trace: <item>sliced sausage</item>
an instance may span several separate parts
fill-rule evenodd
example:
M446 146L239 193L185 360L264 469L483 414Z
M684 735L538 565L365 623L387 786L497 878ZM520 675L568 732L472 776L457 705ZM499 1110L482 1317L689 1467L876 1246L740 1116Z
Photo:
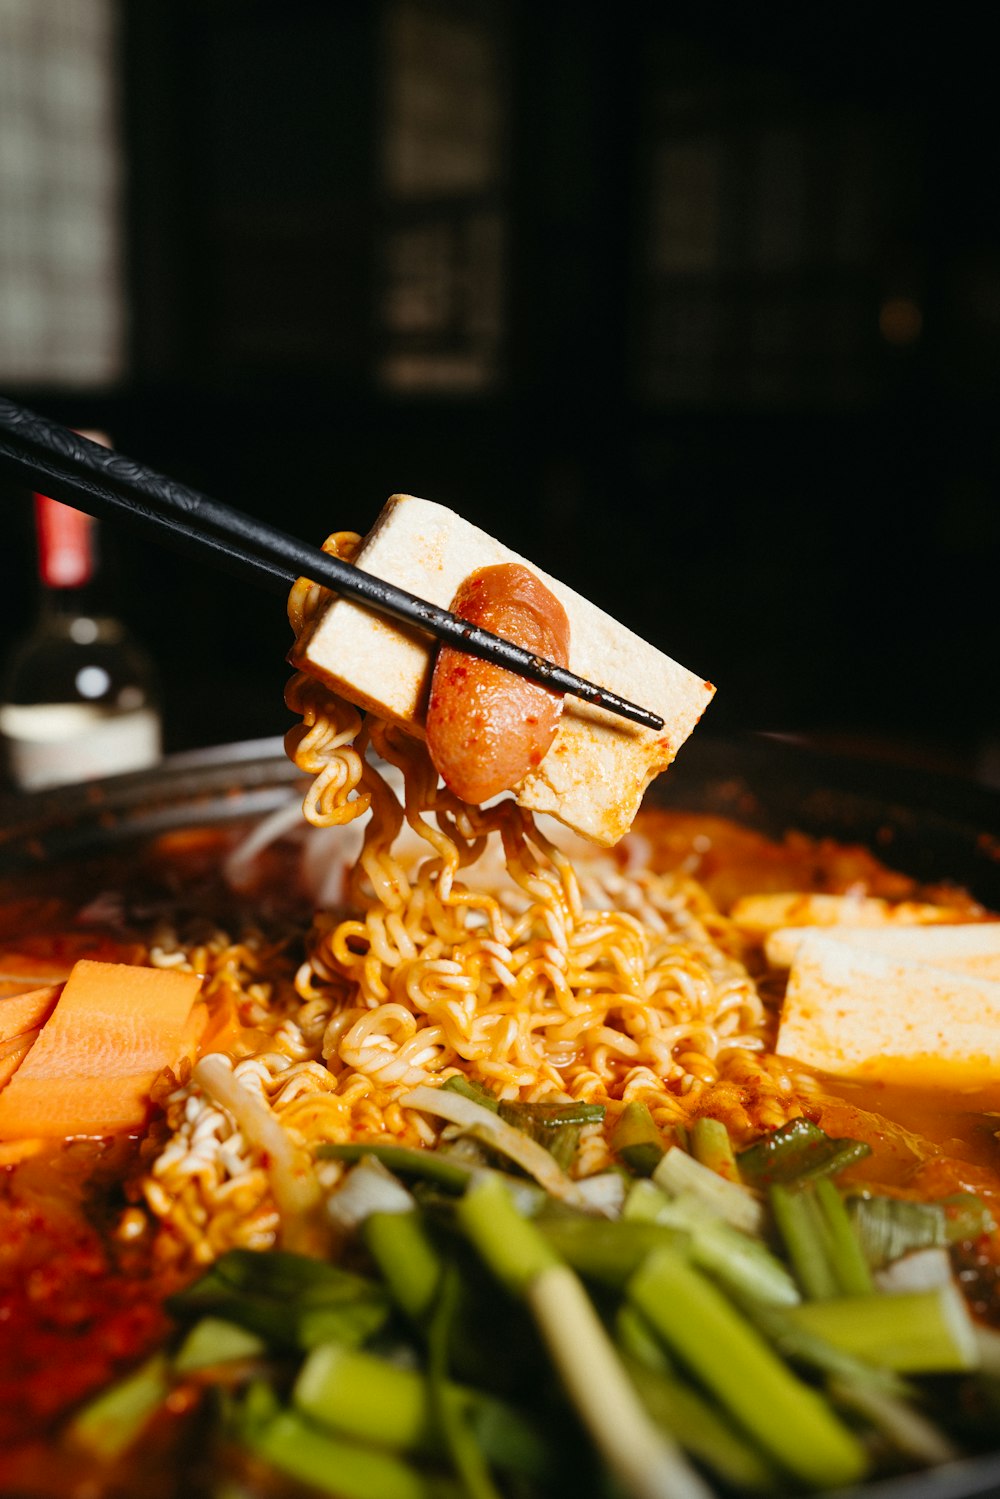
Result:
M426 720L427 745L433 762L448 787L464 801L476 805L517 784L544 759L555 735L563 701L561 695L493 664L448 646L441 646L434 670ZM502 564L477 570L462 582L450 606L454 613L564 667L568 665L570 628L565 608L535 575L521 564Z

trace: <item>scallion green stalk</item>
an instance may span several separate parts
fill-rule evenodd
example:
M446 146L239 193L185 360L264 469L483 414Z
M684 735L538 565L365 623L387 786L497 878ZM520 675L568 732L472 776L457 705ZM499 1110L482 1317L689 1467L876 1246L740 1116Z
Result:
M110 1463L123 1454L135 1442L167 1397L170 1387L169 1365L165 1354L156 1354L84 1405L71 1420L66 1434L70 1446Z
M372 1499L373 1494L382 1499L460 1499L455 1483L419 1471L394 1455L330 1436L318 1430L291 1411L282 1411L247 1438L249 1446L274 1467L305 1484L336 1499Z
M188 1333L173 1359L173 1371L180 1376L223 1364L259 1358L267 1352L267 1345L260 1336L230 1321L210 1316L201 1319Z
M609 1143L612 1150L631 1170L641 1177L650 1177L666 1151L665 1142L647 1105L640 1101L632 1101L626 1104L611 1132Z
M870 1380L836 1378L830 1381L829 1392L840 1407L858 1412L898 1453L909 1461L931 1466L955 1460L961 1456L961 1452L951 1440L910 1401L903 1399Z
M825 1224L830 1262L836 1279L839 1292L848 1295L864 1295L873 1293L874 1285L870 1269L839 1190L827 1176L817 1180L813 1190Z
M366 1246L386 1282L393 1300L411 1321L420 1325L430 1313L438 1293L442 1274L442 1261L417 1210L403 1214L371 1214L362 1227L362 1236Z
M557 1256L533 1224L521 1219L502 1183L486 1178L472 1186L456 1207L458 1222L495 1275L527 1303L573 1405L609 1467L635 1499L709 1499L709 1490L685 1459L677 1446L655 1427L641 1403L594 1308L577 1277Z
M450 1160L446 1152L405 1147L395 1143L320 1144L315 1153L317 1159L334 1159L349 1163L357 1163L370 1156L378 1160L390 1171L400 1176L416 1178L429 1181L449 1192L459 1193L464 1190L473 1172L473 1166Z
M785 1187L779 1184L772 1184L769 1194L773 1216L784 1244L796 1278L805 1297L818 1300L836 1296L839 1289L830 1261L827 1230L815 1196L808 1188Z
M314 1349L305 1360L293 1385L292 1400L297 1410L329 1433L399 1453L440 1454L443 1447L430 1384L422 1373L367 1352L348 1349L333 1343ZM440 1401L465 1417L488 1458L503 1468L537 1477L548 1469L547 1453L538 1431L522 1414L507 1403L470 1386L446 1380L439 1386Z
M946 1373L970 1370L979 1367L979 1350L972 1321L960 1291L952 1282L929 1291L845 1297L806 1303L787 1310L788 1320L866 1362L903 1373Z
M809 1120L797 1117L737 1154L737 1164L742 1179L763 1188L775 1184L801 1183L824 1176L837 1174L851 1164L870 1155L872 1149L867 1143L844 1138L832 1138Z
M714 1214L705 1204L704 1199L689 1193L670 1199L651 1182L639 1180L630 1190L623 1213L623 1221L668 1226L687 1236L687 1251L692 1262L735 1295L777 1306L795 1305L801 1298L796 1283L786 1267L768 1248L762 1239L750 1236Z
M714 1285L673 1250L657 1250L631 1280L626 1293L672 1350L687 1364L755 1442L773 1461L806 1484L831 1487L857 1482L864 1474L868 1465L863 1447L818 1393L799 1381L756 1331Z
M386 1290L371 1280L312 1257L285 1251L256 1251L237 1249L226 1252L200 1279L168 1299L168 1308L183 1321L208 1314L252 1330L273 1346L306 1350L332 1338L359 1346L385 1323L390 1308Z
M500 1494L493 1482L488 1463L469 1422L467 1409L453 1398L448 1379L448 1349L454 1324L457 1301L458 1281L454 1265L448 1265L428 1331L428 1389L429 1407L467 1499L500 1499Z
M653 1172L653 1182L670 1196L692 1193L701 1199L709 1211L746 1233L760 1235L764 1226L764 1212L762 1204L750 1189L734 1181L727 1180L677 1147L672 1145Z
M740 1182L741 1179L728 1129L722 1121L709 1117L699 1117L694 1120L691 1129L691 1152L696 1160L728 1181Z
M777 1488L777 1475L761 1454L723 1414L688 1383L666 1372L651 1370L646 1365L627 1360L629 1374L647 1411L659 1427L670 1432L689 1454L730 1487L740 1491L763 1492Z
M581 1216L544 1217L536 1221L537 1228L559 1257L585 1278L614 1287L622 1287L653 1248L676 1245L687 1238L685 1231L656 1223L624 1220L611 1221Z

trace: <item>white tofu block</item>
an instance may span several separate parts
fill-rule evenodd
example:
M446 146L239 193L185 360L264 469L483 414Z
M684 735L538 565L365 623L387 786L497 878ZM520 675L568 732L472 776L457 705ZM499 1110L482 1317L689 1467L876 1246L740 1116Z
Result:
M444 608L449 608L461 581L482 567L515 562L530 568L562 603L570 621L570 670L662 715L665 728L658 733L567 696L555 739L542 764L513 789L518 803L531 810L550 814L594 842L611 846L629 830L648 782L668 766L712 698L715 688L635 635L589 602L447 508L412 496L394 495L386 504L355 559L358 566ZM422 735L436 645L429 637L348 600L334 597L292 655L293 664L359 706Z
M776 1046L777 1052L827 1074L919 1088L970 1094L970 1108L1000 1101L1000 982L947 971L922 961L909 961L844 941L840 935L813 931L798 946L790 973Z
M869 927L840 925L834 934L840 940L900 960L926 963L960 973L1000 981L1000 921L962 924ZM766 938L765 951L769 962L776 967L789 967L799 946L812 929L790 926L773 932Z
M781 928L792 927L837 926L876 927L888 924L914 924L954 921L955 913L947 908L919 902L890 902L882 898L865 896L855 893L835 894L792 891L757 894L742 897L733 904L730 915L745 933L760 937Z

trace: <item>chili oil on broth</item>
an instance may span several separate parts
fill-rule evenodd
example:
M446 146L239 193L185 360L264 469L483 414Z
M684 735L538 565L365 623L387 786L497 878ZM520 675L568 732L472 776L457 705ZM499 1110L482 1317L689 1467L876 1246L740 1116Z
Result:
M514 1076L497 1071L496 1046L468 1058L433 1008L479 992L442 982L468 976L441 967L456 958L430 956L431 984L394 978L406 933L385 901L366 925L349 907L362 880L401 901L429 899L406 865L395 869L382 855L346 875L342 910L310 916L309 894L298 880L307 832L278 840L257 855L251 885L236 894L221 874L244 830L194 830L150 841L126 871L94 863L20 882L0 912L4 944L38 955L100 956L204 972L212 1023L208 1036L260 1102L304 1145L385 1136L431 1146L437 1132L401 1106L413 1067L440 1078L456 1071L523 1098L597 1098L608 1104L608 1127L628 1096L646 1100L662 1126L702 1113L723 1119L740 1142L802 1113L881 1148L885 1140L917 1141L918 1167L889 1184L900 1192L976 1190L996 1202L1000 1195L983 1117L956 1111L944 1137L922 1102L885 1089L832 1085L770 1055L781 983L723 909L742 893L788 887L837 891L866 884L896 900L928 893L858 849L796 837L777 843L721 820L650 810L614 853L568 861L498 813L498 831L515 871L512 891L500 891L496 869L483 875L494 893L474 897L480 925L459 932L462 957L481 976L486 958L515 933L525 951L522 967L551 979L555 910L569 949L579 939L580 968L594 986L636 977L687 1010L664 1064L631 1052L644 1041L633 1003L607 1006L591 1049L524 1082L525 1054L515 1051ZM18 1392L0 1466L0 1486L16 1493L19 1475L33 1474L38 1494L73 1493L67 1456L50 1436L68 1410L156 1345L168 1329L162 1299L232 1244L264 1249L281 1241L281 1226L266 1165L248 1156L223 1110L203 1107L189 1081L167 1077L158 1086L152 1123L141 1140L71 1143L3 1171L3 1295L19 1329L17 1360L5 1354L4 1389ZM144 1493L170 1493L190 1460L191 1413L180 1413L149 1446L158 1457L142 1480ZM447 871L448 841L457 852L451 888L458 886L483 825L469 821L453 840L419 836ZM718 992L731 999L735 1044L706 1047L702 1004ZM384 1004L407 1035L395 1048L375 1042L362 1024ZM587 1131L577 1169L586 1174L607 1164L606 1128ZM399 819L377 790L373 797L381 851ZM558 1024L576 1045L582 1035L571 982ZM450 933L455 913L443 901L422 950ZM374 1056L366 1071L341 1054L367 1039ZM592 946L610 933L606 968L588 962ZM951 892L958 920L979 910ZM997 1299L982 1291L978 1311L993 1316ZM324 1185L332 1185L340 1167L326 1162ZM995 1283L979 1265L977 1290ZM359 991L378 1000L370 1008L356 1002Z

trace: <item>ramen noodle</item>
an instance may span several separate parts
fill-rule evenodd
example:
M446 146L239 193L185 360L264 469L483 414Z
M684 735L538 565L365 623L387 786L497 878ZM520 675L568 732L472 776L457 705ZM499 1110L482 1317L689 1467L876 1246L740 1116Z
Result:
M235 1076L305 1147L382 1135L410 1144L433 1144L438 1131L399 1101L417 1085L459 1074L504 1098L537 1101L577 1100L605 1105L607 1128L588 1131L576 1169L586 1175L608 1165L607 1132L626 1103L641 1099L664 1129L705 1110L723 1118L738 1137L779 1126L800 1112L792 1077L766 1049L766 1011L742 958L740 935L691 879L622 866L621 857L587 852L577 839L576 863L510 798L483 809L464 804L444 789L421 741L369 717L363 728L356 710L301 673L289 685L288 702L304 720L289 736L289 752L313 779L303 810L316 827L340 826L367 815L363 846L347 881L346 910L318 915L293 986L247 1017L258 1034L250 1054L233 1058ZM274 1241L278 1228L265 1177L225 1112L192 1083L166 1099L172 1136L152 1167L146 1199L206 1259L234 1243L257 1247ZM153 963L209 968L211 991L235 982L253 995L255 956L218 943L195 953L157 945ZM296 635L306 629L324 591L301 581L290 597L289 616ZM326 547L349 559L361 538L341 532ZM370 752L401 775L403 806ZM410 832L406 853L396 847L403 824Z

